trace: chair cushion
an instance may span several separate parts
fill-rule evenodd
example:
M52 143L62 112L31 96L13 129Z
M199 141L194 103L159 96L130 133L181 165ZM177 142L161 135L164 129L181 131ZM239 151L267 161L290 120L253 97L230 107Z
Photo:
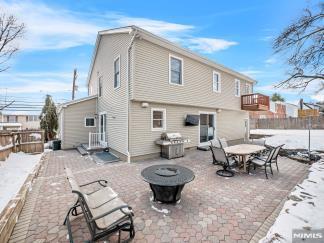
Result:
M127 216L119 210L116 211L99 219L95 221L99 229L104 229L119 223L120 222L124 220ZM109 211L117 207L121 206L126 205L120 198L116 198L96 208L90 208L91 214L92 212L93 217L96 217ZM121 209L126 213L130 213L130 211L126 208Z
M257 158L254 158L250 161L253 163L257 165L262 166L265 164L265 161L262 160Z
M231 166L235 164L236 163L235 159L230 157L229 159L228 157L229 166Z
M117 197L118 195L114 190L109 187L105 187L93 193L86 195L84 193L88 206L91 208L95 208L99 207Z

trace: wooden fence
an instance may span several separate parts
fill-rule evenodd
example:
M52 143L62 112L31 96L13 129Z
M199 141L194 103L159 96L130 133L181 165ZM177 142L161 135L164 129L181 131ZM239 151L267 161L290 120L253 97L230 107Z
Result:
M25 130L21 131L0 131L0 161L4 160L8 157L11 152L20 152L31 153L42 153L44 150L44 131L40 130Z
M324 129L324 118L323 116L319 116L317 117L309 117L287 118L279 118L257 119L250 119L250 129L308 129L310 124L310 129Z

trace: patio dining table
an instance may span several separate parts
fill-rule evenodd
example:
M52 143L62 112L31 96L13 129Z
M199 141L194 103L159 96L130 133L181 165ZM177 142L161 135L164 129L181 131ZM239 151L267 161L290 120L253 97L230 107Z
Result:
M239 157L243 159L241 160L243 163L244 171L247 172L247 167L246 163L249 155L254 154L252 153L257 153L266 149L266 147L252 144L239 144L237 145L231 146L224 148L225 153L239 156Z

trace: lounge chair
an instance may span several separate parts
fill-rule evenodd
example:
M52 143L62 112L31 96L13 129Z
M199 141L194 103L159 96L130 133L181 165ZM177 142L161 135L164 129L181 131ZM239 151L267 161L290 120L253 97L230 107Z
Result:
M135 235L133 220L133 216L132 208L125 204L111 188L107 186L107 180L98 180L81 185L77 183L74 176L69 168L65 168L67 178L73 193L78 194L78 200L69 210L65 219L64 223L68 228L69 238L71 243L73 242L70 221L70 214L76 216L81 214L85 217L91 236L91 242L107 237L114 233L119 232L119 243L121 240L121 232L129 232L129 237L123 241L127 242L133 239ZM93 184L98 184L102 187L98 190L95 190L89 193L85 193L83 188ZM80 212L77 211L81 208Z
M217 174L220 176L226 177L230 177L234 176L234 172L230 170L236 163L236 162L232 157L226 156L226 154L223 148L219 148L212 146L210 146L212 152L213 160L214 161L219 165L220 165L224 168L216 171L216 175Z
M267 156L255 157L252 158L248 160L248 173L250 170L250 165L253 164L254 164L254 169L256 169L256 166L260 166L260 167L264 166L265 174L267 179L268 179L267 168L268 166L270 169L270 171L273 176L272 163L276 163L277 171L279 171L277 162L277 158L280 150L283 145L278 146L278 147L271 149Z

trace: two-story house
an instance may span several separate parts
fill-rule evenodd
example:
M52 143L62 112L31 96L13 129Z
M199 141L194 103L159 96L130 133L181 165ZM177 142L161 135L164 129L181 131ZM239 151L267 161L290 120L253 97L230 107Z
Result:
M210 140L216 137L224 137L229 140L239 140L244 138L247 133L249 115L246 110L267 109L268 98L258 94L252 94L254 80L240 73L205 58L140 28L133 26L102 31L98 33L97 39L88 77L88 90L89 96L78 101L73 101L62 105L59 110L60 124L60 133L63 148L71 148L83 143L89 143L99 140L103 145L107 144L111 150L125 160L133 160L146 158L159 155L160 147L154 143L164 132L180 132L182 136L190 139L190 143L185 144L187 148L208 145ZM186 126L185 120L188 115L194 115L199 116L199 124L195 126Z
M40 120L38 115L34 115L16 114L2 114L4 113L0 114L0 130L21 130L40 129Z

